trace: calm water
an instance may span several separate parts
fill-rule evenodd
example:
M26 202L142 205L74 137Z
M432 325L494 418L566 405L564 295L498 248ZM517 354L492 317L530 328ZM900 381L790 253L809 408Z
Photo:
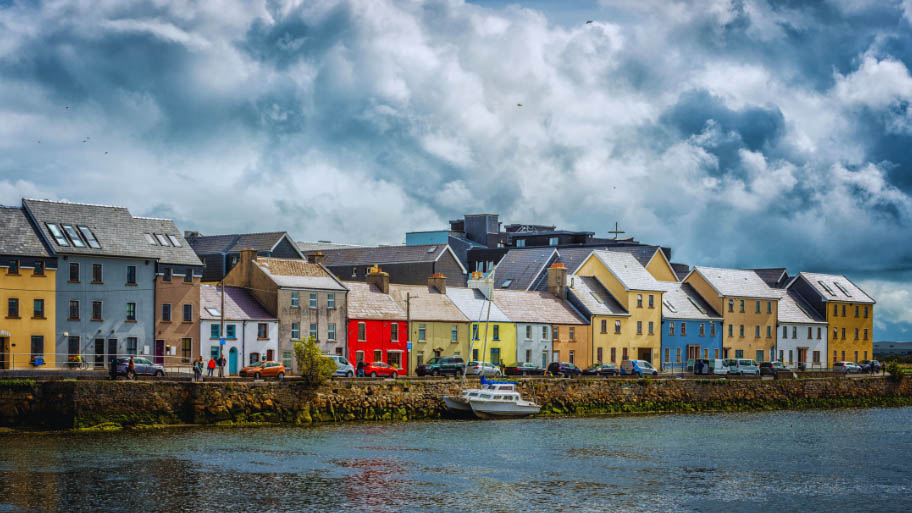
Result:
M911 511L912 503L912 408L795 412L654 416L565 420L464 421L328 426L313 428L184 429L162 431L89 434L0 434L0 512L11 511L428 511L736 511Z

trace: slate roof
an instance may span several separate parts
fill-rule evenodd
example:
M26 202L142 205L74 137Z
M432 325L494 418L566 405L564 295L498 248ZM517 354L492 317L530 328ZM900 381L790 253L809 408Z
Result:
M631 253L600 250L592 252L615 276L627 290L655 291L660 292L663 290L662 286Z
M721 321L723 317L709 305L691 285L678 282L660 282L665 288L663 296L663 318L678 319L689 319L711 321Z
M350 244L344 244L321 241L299 241L295 243L300 251L304 253L324 250L333 249L355 248L361 246Z
M262 232L264 233L231 234L208 236L199 235L188 240L195 253L201 254L240 252L245 249L254 249L258 251L270 251L280 242L282 238L287 236L287 232Z
M35 219L41 232L54 252L58 254L88 255L158 259L167 257L171 263L201 266L199 259L190 256L181 233L171 221L146 218L134 218L128 210L123 207L29 199L23 199L23 205ZM88 226L101 248L64 246L58 244L48 228L47 223L79 225ZM159 226L167 230L162 234L176 237L181 244L180 248L169 246L151 245L145 238L144 234L150 225Z
M783 274L786 280L788 279L787 270L786 268L769 268L765 269L752 269L768 286L775 288L780 283L784 284L783 279Z
M334 278L332 274L321 265L307 262L303 260L265 257L259 257L252 262L263 270L279 287L344 291L347 290L342 284Z
M691 272L699 273L720 295L725 296L743 297L763 299L778 299L777 293L764 282L755 272L750 270L730 269L695 266Z
M820 295L824 301L837 301L875 304L876 301L843 275L800 272L799 276L803 277Z
M601 283L596 277L572 276L567 278L571 284L569 290L592 315L623 316L630 315L627 311Z
M547 274L546 269L557 257L558 250L548 247L520 249L511 249L502 257L495 269L495 287L502 289L517 290L530 290L533 285L542 273Z
M324 257L324 264L328 266L365 265L417 262L432 262L437 260L448 247L445 243L435 245L395 246L362 247L339 249L330 249L322 250Z
M348 291L348 318L352 319L383 320L407 320L406 313L397 303L391 295L385 294L374 285L362 282L343 282Z
M469 320L449 297L448 295L439 293L436 288L425 285L410 285L390 284L390 294L396 301L400 308L407 313L412 321L446 322L468 322ZM409 305L405 304L409 298Z
M816 324L826 324L826 319L808 303L795 292L784 289L776 289L776 293L779 295L778 310L778 321L785 323Z
M484 321L488 319L492 322L513 322L495 303L490 304L490 317L488 317L488 307L489 303L481 292L476 289L468 288L447 287L447 295L461 312L471 321ZM498 291L493 292L496 295Z
M633 256L644 268L651 260L657 251L661 249L659 246L643 245L637 246L613 246L608 248L604 248L605 251L627 253Z
M677 277L678 281L682 281L687 275L690 271L690 266L686 264L676 263L670 263Z
M0 206L0 255L43 257L50 256L41 239L34 229L23 208Z
M495 305L514 322L557 324L588 324L588 321L584 321L572 307L564 301L547 292L533 291L497 290L493 295Z
M143 233L153 234L157 233L174 235L181 247L155 245L149 244L146 240L147 251L162 263L203 267L203 265L196 253L190 246L172 220L138 217L133 220Z
M661 250L659 246L636 246L632 247L622 246L599 247L587 246L582 247L556 248L558 255L554 262L559 262L564 264L570 274L574 273L590 254L595 250L601 250L615 252L628 253L635 257L643 266L647 265L656 251ZM547 268L553 262L549 262L542 272L534 278L529 287L529 290L546 290L547 286ZM535 248L528 248L523 251L529 251Z
M274 316L270 315L256 300L250 292L240 287L225 287L225 304L224 312L226 320L254 320L261 321L268 320L273 321L277 320ZM214 315L208 312L207 308L213 308L220 311L221 305L221 293L218 287L204 284L200 286L200 320L219 320L220 316Z

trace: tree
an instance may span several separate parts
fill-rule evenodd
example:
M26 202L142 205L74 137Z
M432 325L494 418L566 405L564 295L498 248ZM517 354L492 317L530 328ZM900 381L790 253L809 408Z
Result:
M318 386L328 380L337 369L337 365L332 359L324 357L316 343L315 338L311 336L304 341L294 341L294 348L295 356L300 375L304 378L305 383L311 386Z

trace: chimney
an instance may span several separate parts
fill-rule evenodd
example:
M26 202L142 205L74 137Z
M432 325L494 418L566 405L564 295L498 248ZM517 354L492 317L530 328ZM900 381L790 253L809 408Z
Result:
M438 292L442 294L446 294L446 276L441 273L435 273L428 278L428 286L435 288Z
M321 251L317 251L317 252L307 255L307 262L315 264L323 264L324 259L324 255Z
M370 271L366 276L366 282L370 285L374 285L384 294L389 294L389 274L385 272L382 272L379 266L375 265L371 267Z
M249 286L249 282L251 274L252 262L257 260L257 251L249 248L241 250L238 262L227 274L223 280L224 285L229 286L234 286L245 287Z
M563 300L567 299L567 270L563 263L554 262L548 270L547 283L547 288L548 292Z
M200 237L200 233L197 231L184 230L184 238L188 240Z

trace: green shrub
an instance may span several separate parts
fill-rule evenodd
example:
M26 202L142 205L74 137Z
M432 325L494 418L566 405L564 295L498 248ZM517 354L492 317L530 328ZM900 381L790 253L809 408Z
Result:
M896 383L901 383L905 377L905 373L903 367L898 364L898 363L894 361L887 364L886 369L890 376L890 380Z
M295 357L300 375L304 378L304 382L309 385L314 387L318 386L328 380L338 368L336 364L333 360L323 357L314 337L310 337L304 341L294 341L294 348Z

